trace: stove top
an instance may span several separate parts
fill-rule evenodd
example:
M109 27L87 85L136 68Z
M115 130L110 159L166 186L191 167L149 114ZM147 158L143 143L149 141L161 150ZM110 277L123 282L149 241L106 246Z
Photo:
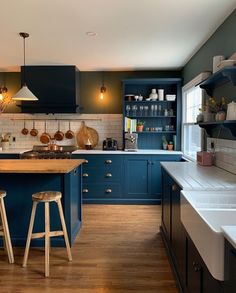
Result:
M71 152L65 151L29 151L22 153L20 156L21 159L71 159Z

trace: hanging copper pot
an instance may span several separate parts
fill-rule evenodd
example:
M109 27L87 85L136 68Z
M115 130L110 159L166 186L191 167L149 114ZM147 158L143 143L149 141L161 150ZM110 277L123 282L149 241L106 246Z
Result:
M24 127L21 131L21 132L23 135L27 135L29 131L26 127L26 123L24 119Z
M45 129L44 133L40 136L40 142L42 142L44 144L48 144L50 142L51 138L50 134L47 133L47 129L46 120L45 122Z
M73 139L75 135L73 131L71 129L71 124L69 121L69 130L65 133L65 137L68 139Z
M30 131L30 135L34 137L38 135L38 131L35 127L35 121L33 121L33 127Z
M63 140L64 136L64 134L61 130L60 132L60 121L58 121L58 130L54 135L54 139L58 141L59 141Z

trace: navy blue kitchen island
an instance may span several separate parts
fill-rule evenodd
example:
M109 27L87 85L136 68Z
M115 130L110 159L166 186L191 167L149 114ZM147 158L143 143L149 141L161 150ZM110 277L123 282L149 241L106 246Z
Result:
M25 246L32 206L32 194L36 192L50 190L62 192L62 202L65 220L67 228L70 244L72 245L81 226L82 220L82 182L81 177L83 160L0 160L0 189L6 190L7 194L5 201L6 209L11 237L13 246ZM34 227L34 232L44 232L44 204L38 204ZM58 211L55 203L50 204L50 218L51 230L56 230L61 229ZM51 246L64 246L64 240L61 236L51 238ZM44 239L33 239L30 245L39 247L44 246Z

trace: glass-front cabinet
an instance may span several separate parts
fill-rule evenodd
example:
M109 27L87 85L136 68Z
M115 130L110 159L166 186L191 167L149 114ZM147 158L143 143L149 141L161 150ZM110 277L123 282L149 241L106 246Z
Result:
M124 146L125 144L125 132L133 132L138 134L138 149L161 149L172 148L176 150L180 149L180 127L181 95L181 78L160 78L158 79L131 79L123 81L123 130Z

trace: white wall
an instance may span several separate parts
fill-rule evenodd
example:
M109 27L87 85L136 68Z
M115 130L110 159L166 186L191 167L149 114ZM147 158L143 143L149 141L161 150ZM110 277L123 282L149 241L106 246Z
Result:
M215 157L214 164L218 167L230 172L234 174L236 174L236 141L234 140L219 139L213 138L207 138L207 150L210 151L211 149L211 142L214 142L215 150Z

